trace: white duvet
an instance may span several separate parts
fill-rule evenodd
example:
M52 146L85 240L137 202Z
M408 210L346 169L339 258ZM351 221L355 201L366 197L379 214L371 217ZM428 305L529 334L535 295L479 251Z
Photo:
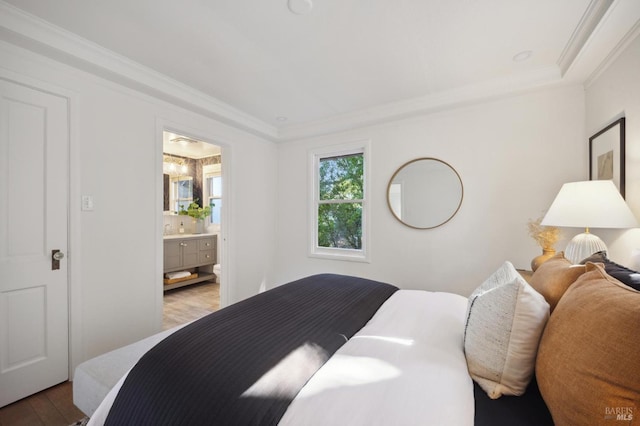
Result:
M386 301L367 324L347 342L322 366L297 395L280 421L279 425L431 425L473 425L474 417L473 383L468 373L463 348L463 336L467 299L459 295L411 290L399 290ZM123 381L124 376L110 392L91 418L89 425L102 425Z

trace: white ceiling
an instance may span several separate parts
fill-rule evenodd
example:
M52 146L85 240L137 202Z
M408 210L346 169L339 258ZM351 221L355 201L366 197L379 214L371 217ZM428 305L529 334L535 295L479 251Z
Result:
M10 4L195 89L231 108L254 118L282 135L300 128L347 117L384 115L389 108L408 110L438 104L445 97L451 98L498 85L512 90L560 80L612 0L316 0L309 14L291 14L286 0L118 0L98 1L76 0L6 0ZM531 57L523 62L514 61L513 56L523 51L532 51Z
M221 149L219 146L196 140L191 138L166 131L163 131L163 153L196 159L200 159L221 154Z

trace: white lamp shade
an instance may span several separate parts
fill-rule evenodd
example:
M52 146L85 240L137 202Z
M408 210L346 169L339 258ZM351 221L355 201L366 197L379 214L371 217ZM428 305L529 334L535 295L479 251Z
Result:
M572 182L563 185L541 223L543 225L562 227L605 228L632 228L638 226L638 222L613 182L609 180L596 180L592 181Z

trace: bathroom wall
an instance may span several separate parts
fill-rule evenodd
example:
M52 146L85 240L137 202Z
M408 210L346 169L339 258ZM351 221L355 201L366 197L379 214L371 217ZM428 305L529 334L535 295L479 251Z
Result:
M193 199L201 206L203 206L205 186L203 168L208 165L221 164L221 155L218 155L197 159L188 158L175 155L163 155L163 161L170 161L177 158L185 162L188 168L188 172L184 175L193 177ZM194 220L190 216L178 215L175 211L164 209L163 216L163 235L172 235L180 233L181 227L184 233L188 234L196 232L196 225ZM165 183L164 190L164 195L165 205L169 205L169 188ZM209 233L214 232L213 227L208 226L206 232ZM164 174L163 178L165 182L170 179L169 175ZM215 226L215 230L219 232L219 226Z
M191 217L187 215L180 215L164 212L163 217L163 235L187 234L191 234L196 232L195 220ZM179 232L181 228L183 232Z
M191 176L193 179L193 199L201 206L203 206L204 194L204 178L203 167L208 165L221 164L221 155L217 155L198 159L196 159L175 155L163 154L163 162L174 162L178 161L182 164L186 165L188 171L182 176ZM164 199L165 211L173 209L173 206L168 205L170 196L169 192L170 176L164 173L165 186L164 193Z

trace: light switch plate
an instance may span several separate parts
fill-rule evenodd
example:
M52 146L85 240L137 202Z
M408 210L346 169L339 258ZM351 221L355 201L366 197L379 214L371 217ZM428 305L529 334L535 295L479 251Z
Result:
M92 195L82 195L82 205L81 210L84 211L93 211L94 209L94 200Z

